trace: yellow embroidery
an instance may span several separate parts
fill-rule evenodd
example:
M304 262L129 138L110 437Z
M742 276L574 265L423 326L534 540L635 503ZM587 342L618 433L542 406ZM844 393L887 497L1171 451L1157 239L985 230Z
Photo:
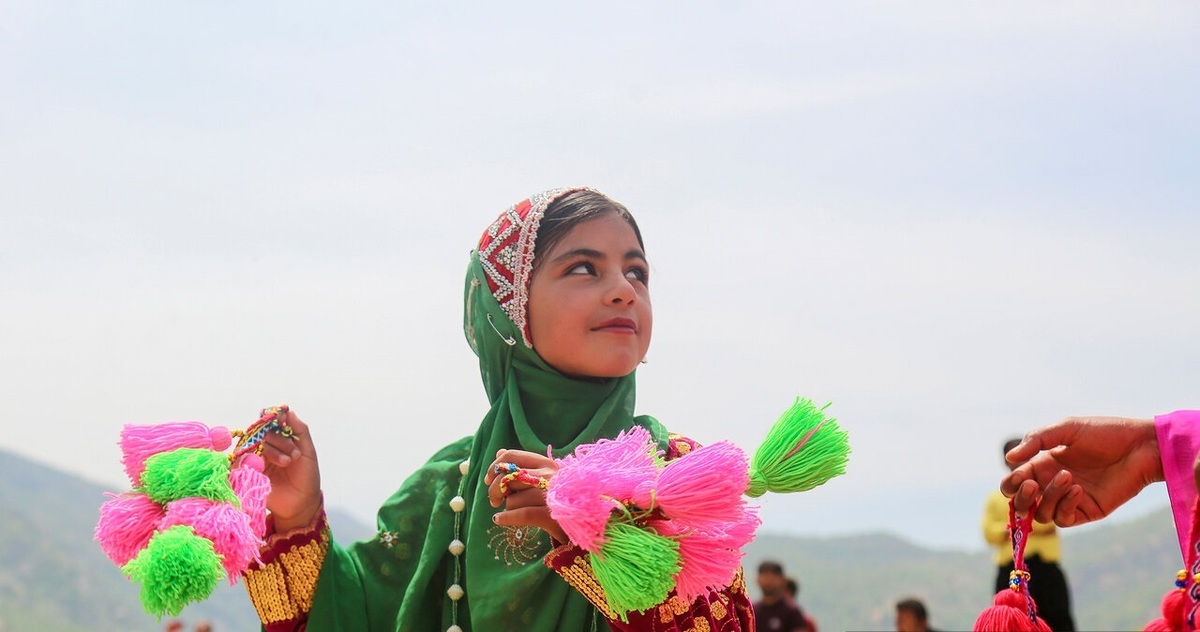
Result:
M670 607L666 602L658 606L659 615L661 623L668 623L674 620L674 615Z
M245 571L243 577L250 599L263 623L268 624L293 620L311 610L317 580L328 548L329 535L327 530L320 534L319 539L280 554L274 562Z
M688 632L711 632L711 627L706 619L697 619L693 621L694 625L691 629L690 627Z
M729 614L723 602L725 597L722 595L720 600L712 602L710 605L710 611L715 619L723 619Z
M690 604L685 602L677 595L672 595L669 600L668 603L675 615L681 615L688 612Z
M283 568L277 564L271 564L257 569L245 571L243 577L250 599L263 623L267 624L294 619L300 614L289 598Z
M571 565L558 569L558 573L562 576L564 580L592 603L608 619L616 618L608 606L605 594L598 582L590 565L585 557L577 557Z
M280 555L278 561L284 567L288 583L288 590L293 603L299 611L304 612L311 610L313 598L319 574L328 546L327 541L313 541Z

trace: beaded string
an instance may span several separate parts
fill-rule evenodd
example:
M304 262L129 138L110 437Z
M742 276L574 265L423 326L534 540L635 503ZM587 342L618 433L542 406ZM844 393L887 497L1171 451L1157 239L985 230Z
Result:
M1036 500L1024 517L1017 519L1014 502L1010 499L1009 506L1009 526L1013 551L1014 569L1010 574L1009 588L1025 596L1027 613L1031 621L1037 621L1036 607L1028 588L1028 583L1031 577L1024 559L1028 536L1032 531L1033 517L1037 507Z
M458 624L458 610L459 602L465 594L462 584L462 555L465 551L465 545L461 534L463 515L466 505L463 495L470 465L469 458L458 465L461 476L457 493L449 502L450 509L455 513L454 524L454 539L450 542L448 549L454 560L454 583L447 589L447 594L451 601L451 623L446 632L462 632L462 628Z
M263 409L259 418L245 430L237 430L231 431L231 435L238 438L237 444L230 456L230 461L235 461L243 455L252 451L260 455L263 447L262 442L268 432L274 432L288 438L294 437L294 430L286 421L288 410L288 406L277 406Z

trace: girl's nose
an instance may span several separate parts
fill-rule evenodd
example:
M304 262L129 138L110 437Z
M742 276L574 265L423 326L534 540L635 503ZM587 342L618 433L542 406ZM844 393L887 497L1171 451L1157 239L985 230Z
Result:
M616 277L617 280L611 284L606 296L606 302L614 304L631 304L635 302L636 298L636 291L630 280L622 274Z

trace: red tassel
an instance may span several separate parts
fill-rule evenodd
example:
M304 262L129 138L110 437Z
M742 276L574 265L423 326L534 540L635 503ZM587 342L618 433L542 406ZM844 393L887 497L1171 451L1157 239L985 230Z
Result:
M1010 586L997 594L994 599L994 604L979 615L973 627L976 632L1053 632L1041 618L1036 616L1036 606L1027 591L1030 578L1024 559L1025 548L1032 529L1033 516L1036 511L1036 501L1029 509L1026 515L1018 520L1013 500L1009 500L1009 529L1013 552L1014 568L1010 576Z
M1051 628L1039 617L1030 617L1028 600L1023 592L1007 588L996 594L994 601L994 605L984 610L977 619L973 627L974 632L1052 632Z
M1187 600L1185 592L1179 589L1175 589L1168 592L1161 601L1161 612L1162 616L1151 621L1143 628L1143 632L1181 632L1185 629L1184 624L1187 606Z

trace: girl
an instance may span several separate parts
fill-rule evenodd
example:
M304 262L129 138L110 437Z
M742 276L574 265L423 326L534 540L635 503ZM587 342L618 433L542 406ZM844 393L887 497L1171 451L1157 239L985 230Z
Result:
M633 217L622 205L589 188L545 191L508 209L487 228L471 257L466 280L464 331L476 356L491 407L474 435L447 446L410 477L378 513L379 536L344 548L332 542L324 517L316 454L307 426L290 412L295 439L269 436L264 454L273 488L268 501L273 523L261 563L244 574L248 590L266 630L438 631L597 630L607 625L617 630L753 630L753 615L740 572L732 586L685 604L674 595L658 607L620 619L610 612L584 551L571 544L546 509L542 483L555 474L555 457L638 425L650 431L670 459L690 451L696 444L668 432L651 416L634 416L634 370L644 358L653 332L648 267L642 238ZM514 482L501 475L516 469L528 474Z

